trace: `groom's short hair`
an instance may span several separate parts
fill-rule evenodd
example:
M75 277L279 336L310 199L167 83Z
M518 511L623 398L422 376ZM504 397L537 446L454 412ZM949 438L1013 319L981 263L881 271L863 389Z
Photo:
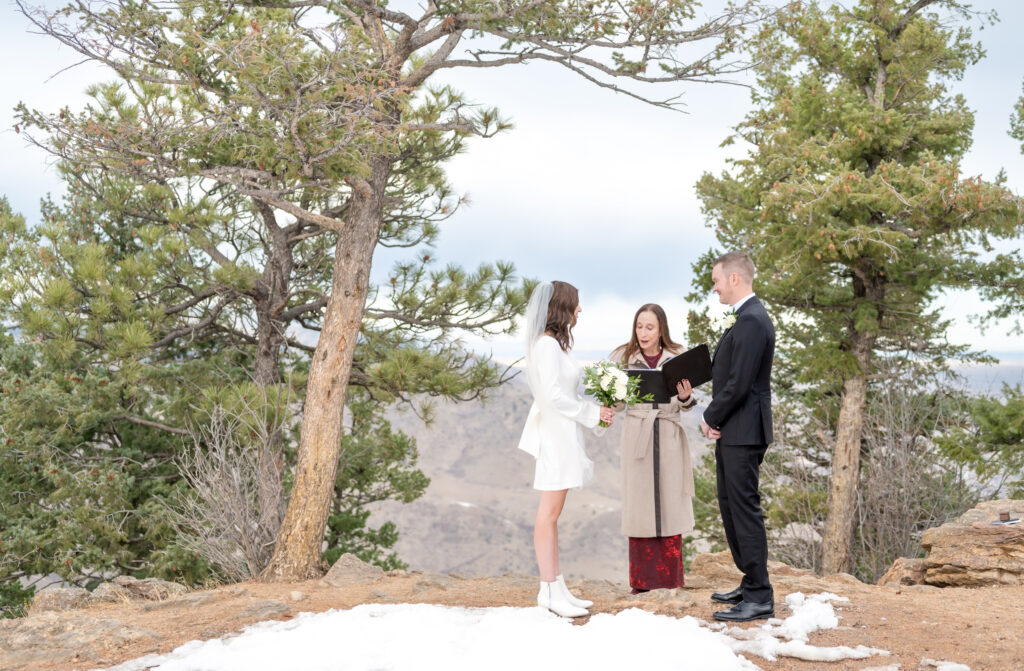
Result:
M715 260L713 267L721 265L724 272L728 274L737 273L748 283L752 284L755 272L755 267L752 261L748 255L742 252L729 252L722 255Z

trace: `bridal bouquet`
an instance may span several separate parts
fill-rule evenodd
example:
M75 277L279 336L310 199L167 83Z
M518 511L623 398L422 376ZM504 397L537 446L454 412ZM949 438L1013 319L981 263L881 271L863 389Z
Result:
M624 371L614 364L609 362L601 362L585 368L584 373L585 392L596 398L605 407L612 407L619 403L625 403L628 407L638 402L647 402L650 398L639 396L639 378L628 376ZM603 427L609 426L603 421L598 424Z

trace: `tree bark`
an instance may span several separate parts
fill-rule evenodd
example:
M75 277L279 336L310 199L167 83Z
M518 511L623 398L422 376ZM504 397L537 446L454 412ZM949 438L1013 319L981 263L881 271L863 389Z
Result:
M877 330L869 332L861 331L850 325L852 350L858 365L858 373L844 381L829 485L828 509L823 536L823 549L822 568L824 573L850 573L853 568L853 536L855 527L862 437L867 395L867 382L871 369L873 349L877 338ZM854 292L857 297L865 299L877 307L876 318L880 324L885 287L884 283L877 280L878 275L869 259L862 259L854 279Z
M367 296L371 263L383 216L383 195L392 164L388 158L378 157L372 160L370 177L354 184L346 221L339 236L335 252L332 287L318 344L311 361L294 484L271 562L260 576L267 581L296 581L322 576L321 549L334 490L342 433L345 396Z
M255 385L264 392L261 398L256 399L257 408L265 413L266 444L258 446L259 472L258 489L259 523L258 534L261 548L260 559L268 563L271 559L274 540L278 535L284 514L283 469L283 437L278 414L264 404L272 402L279 403L280 399L271 397L266 390L281 381L280 360L289 321L281 319L281 313L288 303L294 262L293 248L289 243L287 233L278 225L274 209L256 200L255 205L263 220L266 244L265 249L267 260L262 277L253 289L256 318L256 355L253 378ZM266 563L257 568L262 571Z
M280 319L281 312L287 306L294 263L292 247L284 230L279 227L273 209L265 203L255 202L264 223L267 261L261 279L253 289L257 321L257 342L254 381L258 387L266 387L280 382L279 364L282 347L285 341L287 324Z
M827 574L842 572L849 573L853 565L852 541L855 522L857 493L859 488L860 449L867 388L866 375L860 374L845 381L842 392L836 439L833 453L831 474L829 483L828 510L823 537L823 572Z

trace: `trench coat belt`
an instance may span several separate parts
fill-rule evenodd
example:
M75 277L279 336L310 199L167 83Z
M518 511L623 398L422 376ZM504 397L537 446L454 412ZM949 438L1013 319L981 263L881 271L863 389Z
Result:
M653 442L653 433L656 419L673 422L681 426L678 408L671 408L670 404L658 404L662 407L655 409L649 404L630 406L626 412L626 416L642 418L640 423L631 423L628 432L625 436L625 442L634 445L634 458L642 459L646 456L649 445Z

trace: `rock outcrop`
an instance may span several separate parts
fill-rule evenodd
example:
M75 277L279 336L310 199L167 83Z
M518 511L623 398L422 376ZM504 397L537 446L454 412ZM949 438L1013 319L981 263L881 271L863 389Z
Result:
M49 611L14 620L0 620L0 666L6 669L17 669L22 666L42 662L69 661L95 662L99 660L93 652L99 645L117 647L140 641L156 640L160 638L158 634L145 628L137 627L116 619L90 616L84 614Z
M385 578L385 573L381 568L364 562L354 555L347 553L341 556L322 579L324 583L334 587L347 587L371 584Z
M161 600L184 595L188 590L184 585L154 578L149 578L140 580L130 576L119 576L112 581L114 585L122 587L130 594L131 598L136 598L150 600Z
M79 608L90 603L91 595L89 591L83 588L75 587L51 587L35 594L30 610L33 614L51 611L61 612Z
M102 583L91 592L80 587L49 587L36 593L30 608L33 614L73 610L87 605L101 603L112 603L139 600L158 601L184 596L189 590L182 585L154 578L140 580L130 576L120 576L109 582Z
M1002 585L1024 585L1024 522L1009 524L997 524L1001 513L1008 513L1009 519L1024 519L1024 500L1001 499L982 503L953 521L926 531L922 539L922 546L928 553L924 559L898 559L893 566L879 581L879 585L907 585L922 584L940 587L976 587Z
M918 558L901 558L896 560L890 568L878 581L878 585L898 585L907 586L924 584L927 566L926 560Z

